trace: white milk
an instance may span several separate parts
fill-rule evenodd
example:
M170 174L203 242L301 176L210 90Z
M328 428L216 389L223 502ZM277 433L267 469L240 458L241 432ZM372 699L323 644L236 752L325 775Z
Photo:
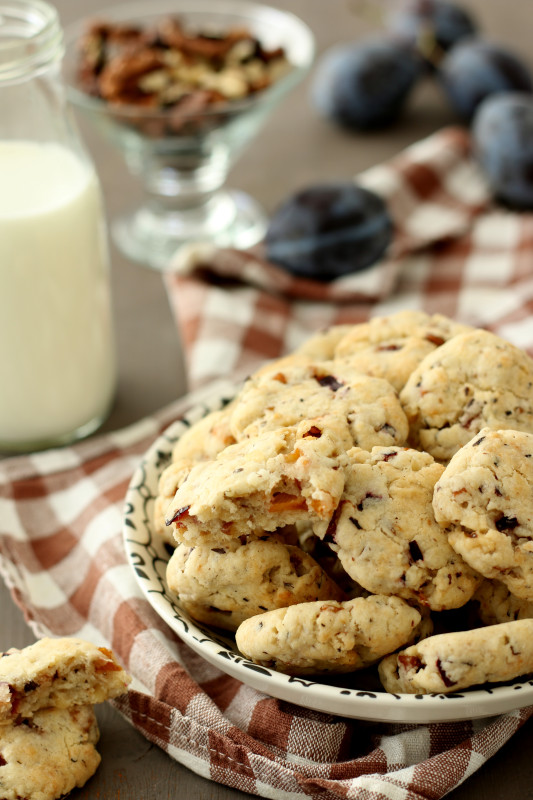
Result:
M99 188L94 172L67 149L55 144L39 144L26 141L0 141L0 446L21 443L35 444L68 438L77 430L95 428L109 410L115 388L115 366L108 277L108 257Z

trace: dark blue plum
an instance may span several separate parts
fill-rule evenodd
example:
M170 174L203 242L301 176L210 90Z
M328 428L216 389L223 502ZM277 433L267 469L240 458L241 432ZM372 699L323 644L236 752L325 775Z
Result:
M342 182L309 187L289 197L273 215L266 236L267 259L280 265L293 274L325 282L347 274L361 271L371 266L383 256L393 237L393 225L383 199L374 193L351 182Z
M404 41L409 43L428 59L431 67L442 55L462 39L476 34L478 28L476 20L461 6L446 0L413 0L392 14L388 21L389 28Z
M510 92L492 96L483 101L475 115L472 126L472 134L474 151L497 197L510 206L520 209L533 209L533 95L515 92Z
M361 130L383 128L395 121L403 108L409 94L423 70L421 60L411 49L400 43L383 39L372 39L349 44L336 46L325 52L317 64L311 90L312 102L322 115L350 129Z
M517 56L500 45L480 39L472 38L461 42L451 49L439 67L439 77L446 93L454 109L464 120L469 121L480 103L487 97L498 92L515 91L533 92L533 85L529 69Z

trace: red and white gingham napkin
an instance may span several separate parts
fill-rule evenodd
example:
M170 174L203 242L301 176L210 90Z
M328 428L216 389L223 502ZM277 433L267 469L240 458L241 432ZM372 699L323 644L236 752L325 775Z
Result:
M290 276L286 271L264 260L261 246L245 252L200 246L189 248L177 263L178 273L167 273L167 288L186 351L190 387L200 386L219 376L247 373L260 361L290 352L314 331L332 324L366 321L370 316L387 315L401 309L421 309L431 313L438 312L477 327L484 327L533 352L533 213L513 213L494 204L484 176L470 156L470 138L464 129L451 127L413 145L391 160L358 176L357 182L381 194L386 200L395 224L395 240L384 258L371 269L325 284Z
M533 713L532 707L490 719L431 725L390 725L349 720L311 711L265 696L216 670L182 643L154 612L142 594L127 563L121 536L123 500L130 478L141 457L159 433L192 406L208 402L214 377L232 377L293 348L310 332L330 323L355 321L409 307L438 311L475 325L488 327L519 345L533 350L533 215L507 212L493 205L481 175L469 158L467 134L450 128L414 146L389 163L369 171L360 180L384 194L396 221L396 238L388 257L367 272L326 285L291 278L255 253L228 251L190 253L181 275L167 274L167 286L185 344L192 386L203 388L131 427L66 448L0 461L0 571L36 635L81 636L111 647L135 678L132 690L116 703L126 718L168 754L202 776L259 796L291 800L302 798L378 800L437 800L456 787L496 752Z

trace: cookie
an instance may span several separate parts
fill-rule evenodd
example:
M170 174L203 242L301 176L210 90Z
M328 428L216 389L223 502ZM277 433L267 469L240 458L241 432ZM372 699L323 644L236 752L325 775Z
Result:
M445 469L428 454L406 448L375 448L371 453L355 447L345 455L345 488L337 511L323 539L336 551L345 571L367 590L375 594L396 595L436 611L461 607L472 597L480 578L449 545L447 532L436 521L432 507L433 489Z
M400 395L400 400L410 422L410 443L434 455L436 459L446 462L479 431L485 426L494 430L505 428L533 432L533 360L523 351L488 331L476 330L454 337L426 357L412 373Z
M479 618L484 625L493 625L514 620L533 618L533 601L524 600L513 595L502 582L494 580L483 580L473 598L477 606Z
M64 709L55 708L39 710L30 718L21 718L19 724L0 725L0 797L4 800L55 800L66 795L74 788L83 786L96 770L100 762L100 756L95 747L99 737L98 727L92 706L87 705Z
M50 707L65 708L75 705L84 705L97 703L124 693L131 679L118 663L111 652L106 648L75 638L64 638L58 639L44 638L21 650L11 649L0 656L0 723L8 723L18 717L29 717L38 710Z
M334 357L348 359L355 368L369 375L387 379L399 393L413 371L425 357L457 334L472 330L469 326L463 325L439 314L430 315L421 311L404 310L389 316L372 318L369 322L354 326L338 342L334 351Z
M453 457L435 487L433 504L437 520L444 525L454 525L448 535L451 546L475 569L486 578L500 580L517 597L533 601L533 507L530 500L533 489L533 434L510 430L493 431L486 427Z
M297 424L303 419L332 415L347 421L352 439L351 444L367 449L376 445L405 444L408 433L408 423L395 391L386 381L361 374L349 364L340 361L321 362L295 359L282 365L274 363L247 381L238 395L231 418L231 430L236 439L253 438L266 431Z
M190 458L181 458L170 463L162 472L158 484L158 494L155 498L153 512L153 529L156 535L160 536L168 545L175 546L176 544L172 533L172 529L166 524L166 513L169 505L175 495L178 488L188 476L190 471L197 461Z
M258 540L241 545L237 541L234 547L212 548L201 545L194 547L179 545L170 559L167 568L167 583L171 591L177 594L184 609L196 620L222 628L235 631L244 620L268 610L315 600L343 599L343 593L311 556L297 547L285 545L282 541Z
M193 462L215 458L217 454L227 446L235 442L229 427L232 402L222 409L214 411L201 418L190 427L177 441L173 448L172 455L172 461L188 460Z
M380 678L385 690L396 694L405 693L423 694L428 693L450 693L481 684L510 680L533 671L533 619L523 619L477 629L436 635L423 640L396 654L388 656L378 666Z
M211 412L193 423L177 441L172 450L172 461L160 476L158 487L158 494L155 499L152 517L153 529L156 535L161 537L171 547L176 545L171 529L166 525L166 511L180 484L185 480L193 465L198 462L212 459L227 446L236 442L229 428L232 403L228 403L223 409Z
M268 360L248 376L235 399L234 407L239 401L242 390L248 381L256 381L266 376L271 376L279 372L287 369L291 369L296 366L304 366L314 361L310 356L298 352L294 352L275 359Z
M350 446L351 440L347 425L342 419L323 417L317 420L305 420L297 426L281 428L227 447L214 460L197 464L177 491L167 511L167 524L172 525L176 540L191 545L200 543L222 545L230 539L275 529L303 520L309 522L316 531L324 533L340 498L344 484L343 470L339 468L339 456Z
M330 326L319 331L315 334L311 336L298 347L294 352L298 356L305 356L315 361L324 361L333 359L339 342L351 333L351 332L360 325L348 324L339 324Z
M324 672L349 672L369 666L410 640L421 620L420 613L398 597L371 596L342 602L312 602L266 612L243 622L236 632L236 642L240 652L256 663L293 675L314 674Z

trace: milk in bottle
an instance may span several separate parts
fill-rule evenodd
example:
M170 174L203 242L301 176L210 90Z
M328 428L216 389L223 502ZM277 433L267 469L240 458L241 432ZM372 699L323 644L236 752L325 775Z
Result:
M25 440L35 444L55 440L102 419L108 411L114 393L115 373L109 294L107 288L107 250L99 189L93 169L62 146L24 141L0 142L0 441L5 447Z
M106 230L98 180L90 158L83 146L67 102L61 72L64 49L63 34L56 9L42 0L0 0L0 452L27 451L65 444L93 432L110 411L115 389L115 365Z

